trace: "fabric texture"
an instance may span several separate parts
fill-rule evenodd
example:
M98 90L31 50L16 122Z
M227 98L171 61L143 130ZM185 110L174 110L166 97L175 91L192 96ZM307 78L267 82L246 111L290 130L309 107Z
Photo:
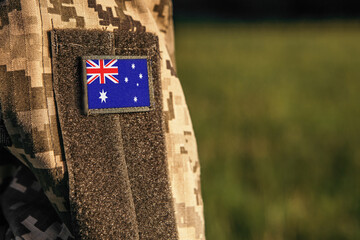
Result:
M81 239L113 239L119 236L123 239L155 239L177 239L176 225L173 214L173 207L169 190L167 170L161 96L161 88L159 78L158 40L155 36L147 33L139 34L132 34L125 32L116 33L115 41L112 33L101 31L67 30L53 30L53 37L53 50L54 88L65 152L70 179L70 189L74 189L70 195L70 199L78 226ZM148 56L152 66L153 80L155 92L155 107L152 111L139 113L115 114L104 114L93 116L84 116L81 112L81 102L76 99L81 99L81 71L78 56L85 55L103 55L110 54L116 50L118 56Z
M1 108L1 104L0 107L0 147L7 146L11 146L11 140L9 135L4 124L4 122L2 118Z
M99 193L98 185L90 183L98 180L93 172L87 172L92 177L86 186L77 186L72 184L73 170L85 178L87 174L86 163L73 166L66 151L80 143L75 141L66 143L62 130L68 128L74 139L81 139L82 133L76 130L70 119L66 124L62 123L61 114L66 114L67 109L60 110L61 102L56 102L56 89L51 50L55 46L59 46L58 53L67 52L57 42L50 39L50 31L58 29L99 30L114 35L113 54L125 54L140 51L136 48L149 48L145 33L158 37L158 87L154 90L158 92L159 110L150 114L160 122L149 124L147 117L142 114L128 114L104 117L119 123L118 131L110 133L122 140L117 156L100 152L108 156L109 162L117 162L117 166L111 169L96 161L92 161L106 176L123 179L121 199L127 203L133 202L133 207L128 207L126 211L133 212L124 224L129 224L128 233L119 233L118 239L126 239L125 235L141 239L149 239L151 230L158 226L159 233L166 235L166 226L170 226L168 238L162 236L158 239L205 239L204 231L203 206L200 187L200 171L195 139L183 92L175 70L171 1L156 0L150 1L132 0L6 0L0 2L0 95L1 111L5 127L11 141L4 145L9 152L29 168L39 182L45 194L63 223L76 235L91 233L90 229L80 228L79 222L85 226L96 222L85 205L74 207L75 199L83 193L86 198L90 199L87 193ZM158 131L148 138L156 143L152 144L145 144L146 132L140 133L144 129ZM65 47L76 50L72 55L83 54L78 47L69 45ZM138 161L143 156L155 156L147 162ZM78 108L81 102L74 94L73 102ZM97 234L106 233L105 228L94 230ZM130 150L144 146L144 152ZM106 50L87 45L87 49L94 47L94 51ZM141 174L147 174L150 181L146 181ZM119 216L126 210L117 208ZM128 123L136 132L128 131ZM158 197L152 189L162 192ZM152 204L164 204L158 209ZM160 222L162 212L166 221ZM131 49L126 50L126 40ZM75 81L76 75L68 81ZM149 222L142 220L143 215ZM135 216L137 225L132 221ZM82 173L78 168L84 167ZM131 33L124 36L124 32Z
M163 107L160 77L160 65L158 39L154 34L144 33L128 33L124 31L115 32L115 54L123 56L148 56L148 60L152 66L152 74L155 103L154 109L148 112L125 114L120 115L120 124L122 128L123 145L134 201L140 236L143 239L178 239L176 224L174 217L174 208L171 196L167 165L165 139L165 117L163 113Z
M18 239L46 239L53 240L58 239L67 240L74 239L68 228L66 226L60 219L43 192L41 186L32 173L26 166L19 166L15 173L12 181L3 194L7 198L3 198L1 202L2 211L10 227L4 234L2 239L14 239L14 235Z

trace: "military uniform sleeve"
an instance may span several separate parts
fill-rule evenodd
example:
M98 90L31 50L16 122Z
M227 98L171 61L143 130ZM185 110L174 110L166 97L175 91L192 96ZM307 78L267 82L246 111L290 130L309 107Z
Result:
M200 170L195 137L184 95L176 72L174 52L174 39L171 1L115 0L14 0L2 2L0 8L0 97L2 118L10 141L5 148L34 174L58 217L76 239L205 239L203 211L200 182ZM148 99L147 105L139 105L144 98ZM101 73L94 73L95 69L101 69ZM138 88L145 87L142 92Z

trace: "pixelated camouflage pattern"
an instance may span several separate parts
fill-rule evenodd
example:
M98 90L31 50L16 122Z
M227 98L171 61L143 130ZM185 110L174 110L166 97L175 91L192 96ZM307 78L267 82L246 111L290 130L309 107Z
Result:
M200 171L195 138L188 110L179 80L176 75L174 52L174 40L172 16L172 2L167 0L12 0L6 0L0 3L0 85L0 99L5 126L13 143L7 149L32 170L40 182L47 196L65 223L69 223L68 190L66 163L63 159L52 85L52 74L50 50L49 31L53 29L75 28L84 29L102 29L108 31L114 31L125 30L133 32L151 32L159 36L159 40L161 56L161 77L164 111L166 122L166 139L168 166L178 232L180 239L205 239L204 229L203 206L200 187Z
M34 177L31 170L21 165L16 171L11 182L8 186L1 201L4 216L9 224L10 226L5 235L5 239L28 240L36 239L59 240L69 240L74 238L66 226L57 215L43 192L39 182Z

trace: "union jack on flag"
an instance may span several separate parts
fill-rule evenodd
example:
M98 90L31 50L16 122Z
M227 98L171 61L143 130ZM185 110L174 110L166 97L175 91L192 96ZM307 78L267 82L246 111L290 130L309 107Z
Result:
M111 59L107 60L103 59L96 60L92 60L88 59L90 60L86 60L87 68L86 67L87 79L87 84L91 84L92 83L99 78L100 84L105 84L107 79L117 84L119 83L119 81L116 76L117 74L118 76L118 68L113 66L117 61L117 59Z
M149 111L153 102L152 81L151 83L150 65L146 56L133 57L109 56L91 56L87 57L83 57L84 82L83 86L85 95L84 100L85 113L102 113Z

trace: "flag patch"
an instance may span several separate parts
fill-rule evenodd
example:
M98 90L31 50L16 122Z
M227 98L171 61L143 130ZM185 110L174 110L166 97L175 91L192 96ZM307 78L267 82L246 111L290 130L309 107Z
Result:
M151 73L147 57L136 57L130 56L126 57L112 56L89 56L83 58L83 78L84 100L84 106L85 114L100 113L130 112L149 111L153 106L153 94Z

